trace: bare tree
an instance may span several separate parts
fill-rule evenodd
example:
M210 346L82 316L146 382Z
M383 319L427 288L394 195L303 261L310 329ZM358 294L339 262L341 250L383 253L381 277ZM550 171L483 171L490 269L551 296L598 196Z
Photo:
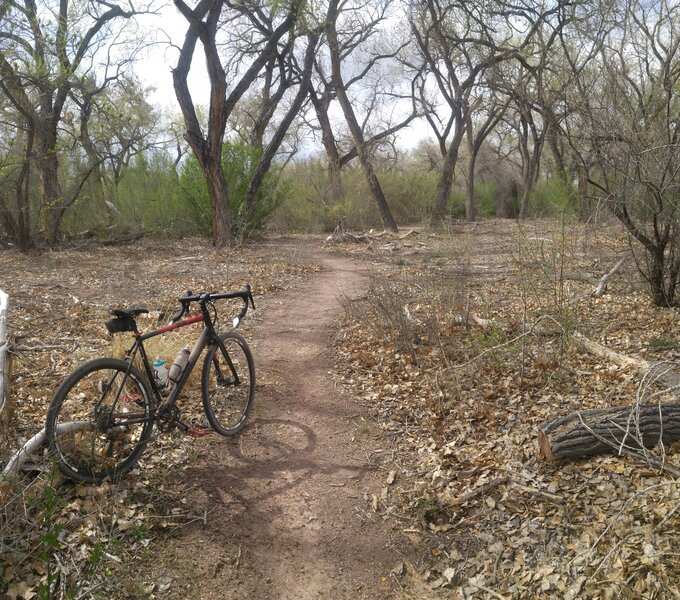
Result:
M491 92L477 100L485 105L483 110L476 111L474 122L472 112L474 111L469 111L465 125L468 161L467 168L465 213L467 221L474 221L477 217L477 209L474 201L475 179L475 169L477 158L484 142L506 113L509 103L509 98L503 98Z
M680 187L680 6L668 2L650 3L641 0L622 0L590 14L581 11L574 25L580 44L574 42L575 36L562 35L562 48L573 73L578 94L578 128L567 128L572 149L578 157L594 198L607 206L626 228L634 250L643 249L637 265L648 282L653 303L663 306L673 305L680 277L680 207L678 191ZM564 11L576 11L577 7L565 7Z
M380 25L387 18L391 0L383 0L372 3L329 0L326 18L326 37L332 85L324 76L324 71L317 62L317 71L322 83L322 94L313 94L312 100L322 132L322 139L328 156L332 185L338 194L340 168L356 156L360 163L384 227L392 231L397 231L397 226L390 210L372 162L372 150L376 143L388 139L418 116L415 108L403 119L382 128L373 134L368 133L369 121L377 107L379 95L374 87L368 95L370 99L364 109L363 123L358 115L356 98L350 96L350 88L356 84L366 86L367 75L383 61L395 58L405 44L400 44L395 48L382 52L374 49L364 61L358 58L360 51L366 51L364 43L376 34ZM343 156L340 152L335 134L327 114L332 100L337 100L351 135L352 145ZM348 76L352 69L356 72Z
M70 93L80 85L81 78L88 72L104 81L115 79L134 59L141 45L140 41L124 46L124 23L145 10L136 8L130 3L100 2L93 0L71 0L49 1L46 6L39 7L34 0L6 0L2 5L3 20L0 30L0 88L21 116L30 133L32 157L39 178L41 235L48 243L56 240L63 214L76 200L84 182L96 166L90 163L70 190L64 190L60 179L61 139L60 125L67 110ZM121 52L117 57L112 45L114 39ZM107 63L102 67L97 64L102 55Z
M131 76L121 76L103 88L92 80L88 86L84 80L80 88L71 92L72 103L78 107L79 119L73 119L68 112L63 122L63 128L71 132L71 139L85 150L90 164L95 165L93 175L104 196L105 183L110 183L115 190L122 179L125 169L135 157L139 156L159 144L154 135L159 126L160 113L146 101L148 90L144 88L138 78Z
M415 42L427 68L420 82L419 93L423 103L430 107L426 118L438 142L442 158L442 168L431 216L432 224L436 223L446 214L457 160L467 125L474 123L473 113L483 105L483 97L476 94L480 78L485 71L505 61L514 60L526 62L533 39L542 22L557 9L528 1L509 4L491 2L481 5L462 1L416 0L409 3L411 28Z
M5 231L12 241L22 250L26 250L32 245L31 232L29 192L30 166L30 158L32 151L33 133L22 118L20 114L0 104L0 113L2 117L0 124L0 206L1 222Z
M388 11L393 1L356 5L349 3L339 4L337 19L341 22L335 26L344 92L348 97L357 122L361 129L364 145L371 153L380 146L390 142L394 136L419 116L415 108L409 82L402 77L397 81L388 81L379 74L386 72L406 44L401 40L391 48L385 43L384 24L388 17ZM338 99L328 43L321 46L315 59L313 85L309 92L316 122L307 121L308 126L320 133L328 164L331 205L340 202L343 196L341 172L350 162L358 157L358 148L350 130L342 131L330 115ZM412 108L408 113L395 116L394 106L399 103ZM409 91L400 92L397 86L409 86Z
M306 99L313 54L319 34L311 32L306 36L294 29L303 1L294 0L283 7L256 0L241 2L222 2L218 0L202 0L192 9L182 0L175 0L175 5L190 24L173 75L175 91L186 125L186 138L194 153L205 177L213 207L213 243L217 246L234 246L238 241L238 228L229 206L229 194L222 169L222 149L228 120L248 91L260 81L259 93L263 94L258 110L252 115L251 142L262 149L262 155L250 182L246 206L251 210L258 190L285 136L287 130ZM205 55L211 89L206 130L202 127L186 80L199 39ZM265 147L265 131L284 96L295 84L299 87L281 120ZM302 69L294 56L296 41L302 39L308 42ZM227 61L223 60L221 46L233 52ZM233 85L227 83L227 73Z

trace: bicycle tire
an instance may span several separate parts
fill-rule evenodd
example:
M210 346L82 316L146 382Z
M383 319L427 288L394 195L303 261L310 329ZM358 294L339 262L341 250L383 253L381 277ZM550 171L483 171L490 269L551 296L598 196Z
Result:
M114 358L99 358L86 363L74 371L58 388L49 406L46 424L46 441L50 456L54 458L63 474L73 480L88 483L98 483L108 479L116 479L131 469L139 460L151 435L153 424L153 401L147 380L138 369L122 360ZM116 413L106 412L106 407L115 407Z
M237 334L230 332L219 335L238 376L235 381L228 363L217 344L213 343L208 350L203 364L201 385L204 410L210 424L214 430L224 436L230 436L239 432L245 425L254 401L255 383L255 372L253 356L245 340Z

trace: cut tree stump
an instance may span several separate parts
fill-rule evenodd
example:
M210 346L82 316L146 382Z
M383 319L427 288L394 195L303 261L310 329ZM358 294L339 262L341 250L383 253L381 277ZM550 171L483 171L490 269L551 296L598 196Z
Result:
M599 454L611 453L618 454L623 442L625 449L641 450L639 440L645 448L651 448L662 442L665 446L680 439L680 403L668 403L635 407L617 407L580 411L567 416L554 419L540 425L538 434L539 450L541 456L550 463L557 463ZM642 439L638 440L638 426Z

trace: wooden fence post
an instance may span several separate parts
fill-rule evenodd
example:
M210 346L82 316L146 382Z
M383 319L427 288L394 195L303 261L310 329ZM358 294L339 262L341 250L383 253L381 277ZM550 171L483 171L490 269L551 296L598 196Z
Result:
M9 384L9 359L8 350L9 344L7 326L9 302L9 297L4 291L0 290L0 419L3 419L3 412L5 411L7 402L7 395Z

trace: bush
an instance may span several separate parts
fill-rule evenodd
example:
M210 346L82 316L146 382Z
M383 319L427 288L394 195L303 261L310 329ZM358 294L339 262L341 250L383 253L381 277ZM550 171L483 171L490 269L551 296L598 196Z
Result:
M167 235L210 234L212 221L210 205L179 190L171 159L161 153L152 156L150 161L141 157L125 169L124 175L115 186L105 179L101 184L91 180L80 195L75 205L65 215L62 224L62 231L66 237L82 236L99 238L122 234L145 232Z
M248 238L262 229L273 212L290 193L288 183L279 179L280 170L276 167L272 167L266 176L252 207L248 206L248 188L250 180L259 163L261 151L251 147L240 141L228 141L223 145L222 167L226 183L229 205L237 237ZM181 196L186 204L190 204L202 211L209 210L208 214L212 215L211 203L206 182L196 158L192 154L182 166L179 180Z
M433 171L428 171L412 166L402 169L392 169L380 175L380 179L385 194L396 221L400 224L423 222L427 220L431 209L433 198L435 197L439 174Z
M536 186L530 197L529 210L529 215L536 218L553 216L558 217L574 214L577 209L575 202L576 196L572 188L566 187L559 179L551 179Z

